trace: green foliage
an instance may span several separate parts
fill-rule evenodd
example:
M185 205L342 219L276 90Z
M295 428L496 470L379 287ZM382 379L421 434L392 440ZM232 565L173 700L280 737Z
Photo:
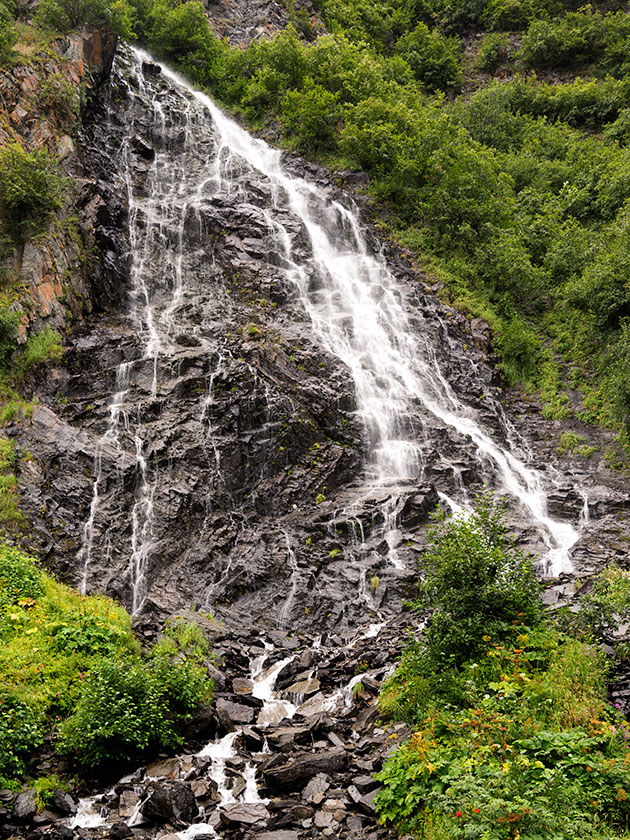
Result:
M0 369L6 369L8 363L15 349L17 333L21 318L18 310L12 307L12 303L2 296L0 296Z
M419 23L414 30L402 36L396 43L396 50L408 63L417 79L431 91L452 89L460 86L463 79L461 65L461 46L457 39L444 37L438 32L433 32L423 23Z
M627 44L630 37L630 20L625 12L603 14L586 4L577 11L569 11L563 17L550 20L533 20L523 38L521 56L522 63L527 67L565 66L578 66L599 60L603 68L621 76L628 72Z
M540 341L536 335L519 316L514 316L511 320L504 322L497 336L496 343L498 352L501 359L501 367L508 381L512 383L521 382L529 383L535 380L542 353Z
M100 660L84 680L74 711L60 726L61 739L59 747L61 751L75 756L82 764L93 767L108 761L132 761L153 750L174 748L182 743L176 729L176 723L181 716L196 706L202 697L203 679L200 673L184 663L174 667L159 656L157 663L151 663L140 660Z
M68 785L56 773L50 775L39 777L32 783L32 787L36 794L37 805L41 809L45 808L51 801L53 796L57 790L68 790Z
M579 613L566 617L569 629L583 638L592 638L608 644L616 644L616 632L620 624L630 621L630 572L612 564L597 578L589 591L579 599Z
M531 562L515 547L503 521L503 505L494 502L488 491L478 497L476 510L471 516L447 517L443 511L438 514L438 524L430 533L429 551L422 558L424 577L420 584L420 595L414 605L416 609L432 609L431 622L423 637L423 654L434 668L456 666L475 655L483 645L482 636L487 635L499 639L510 632L512 622L519 621L532 627L540 622L542 613L538 585L533 575Z
M36 560L11 545L0 546L0 774L8 777L23 770L23 759L40 741L42 732L60 718L61 750L87 766L107 760L132 760L150 751L179 745L178 726L199 703L210 699L212 687L204 666L209 647L199 627L177 620L166 627L160 641L144 656L132 633L129 613L105 597L84 597L42 572ZM15 750L7 752L3 763L5 741L15 741ZM12 733L19 726L23 732L23 741Z
M18 459L15 449L15 441L9 438L0 437L0 526L6 528L24 523L24 518L19 509L18 505L19 501L15 471ZM0 606L3 602L3 597L0 593ZM4 570L9 575L9 567ZM2 562L0 558L0 569L2 569ZM0 581L3 574L0 570Z
M525 563L506 534L500 510L485 493L471 519L441 517L427 558L422 559L429 569L421 585L421 606L434 606L431 623L420 639L411 639L396 670L380 698L381 711L417 724L415 733L387 759L377 778L385 784L375 803L382 823L395 827L398 833L438 840L472 838L539 840L550 837L568 840L616 838L626 828L630 814L630 726L605 703L607 666L604 656L586 642L565 635L544 619L530 563ZM616 611L630 607L628 581L615 572L605 582L606 590L595 594L596 613L606 627ZM583 619L590 634L595 623L586 611Z
M17 32L14 23L14 10L13 3L8 0L5 2L0 2L0 66L5 66L10 63L13 53L13 47L17 39Z
M283 99L281 114L281 124L287 134L296 138L303 149L312 150L332 147L340 114L337 94L330 93L320 85L313 82L312 78L306 77L302 90L289 90Z
M0 547L0 606L4 612L9 607L17 605L19 601L27 599L35 599L42 594L42 575L36 560L10 545L5 544ZM4 439L2 448L6 450L10 442Z
M505 33L489 33L483 39L480 45L476 60L476 64L479 70L483 72L491 73L510 62L513 57L513 51L510 45L510 41L509 36Z
M212 687L202 663L209 647L198 627L180 621L169 626L146 660L136 657L114 661L104 658L99 661L83 682L74 711L61 725L60 751L74 755L84 765L95 766L108 761L129 761L138 759L148 752L178 746L183 741L177 732L177 726L199 703L210 700Z
M0 776L12 777L24 772L26 762L33 750L42 743L42 732L40 723L32 708L9 690L0 689Z
M533 20L523 38L521 56L522 62L529 67L560 66L576 66L591 60L602 50L604 37L603 26L604 17L597 13L593 14L591 8L587 6L576 12L569 12L563 18L551 20Z
M583 436L569 431L561 433L558 445L556 449L559 454L563 454L576 452L586 440Z
M32 234L44 228L53 212L60 207L64 188L64 180L58 172L54 161L47 152L39 150L27 152L16 142L11 142L0 149L0 219L5 232L17 242L22 241Z
M50 111L55 119L59 122L63 129L68 130L72 128L79 113L79 98L76 91L62 73L53 73L41 80L38 96L39 106Z
M528 23L546 17L550 14L558 13L563 5L557 0L488 0L481 16L483 22L490 30L520 30L526 28Z
M16 363L17 372L22 376L34 367L47 361L60 361L63 353L60 334L48 327L39 333L31 334L20 353Z

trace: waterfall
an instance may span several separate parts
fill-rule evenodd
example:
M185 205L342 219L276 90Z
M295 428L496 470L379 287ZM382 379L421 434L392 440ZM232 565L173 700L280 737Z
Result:
M432 335L425 334L411 321L406 293L381 255L370 249L354 207L331 199L320 186L291 174L282 163L282 153L250 135L203 94L190 88L178 75L143 52L133 48L126 78L130 117L120 155L128 197L131 252L130 320L139 346L135 357L121 361L110 403L109 423L96 448L93 493L79 560L85 590L90 581L90 562L97 536L107 530L106 494L115 495L117 489L104 487L101 471L103 451L114 451L132 463L134 502L130 517L128 576L134 613L141 610L151 586L151 557L159 555L159 529L153 502L163 483L153 458L153 406L159 402L163 371L186 362L179 335L185 331L215 362L209 390L200 395L198 417L218 471L225 469L215 442L210 438L208 413L213 405L214 376L221 372L225 350L218 351L209 326L218 319L211 306L218 299L229 312L229 296L222 286L204 232L202 216L219 196L228 195L255 211L268 230L278 275L293 290L319 347L342 362L351 377L365 437L363 485L366 495L378 488L390 492L382 510L388 559L394 568L402 565L395 547L402 537L397 523L403 492L423 481L431 442L428 431L439 428L475 458L477 478L508 497L535 528L547 549L546 570L553 575L571 569L569 553L580 534L571 524L554 520L547 512L546 495L554 479L525 464L510 443L510 434L487 430L477 411L459 400L440 363ZM151 110L153 148L144 149L135 134L132 106L139 101ZM191 321L189 296L191 279L207 288L207 309ZM286 623L299 574L289 537L286 541L292 588L278 618ZM457 489L438 487L444 501L455 511L468 507L463 485L458 498ZM267 196L264 209L250 196L253 182ZM296 246L297 240L309 250L307 260ZM142 178L137 178L140 155Z

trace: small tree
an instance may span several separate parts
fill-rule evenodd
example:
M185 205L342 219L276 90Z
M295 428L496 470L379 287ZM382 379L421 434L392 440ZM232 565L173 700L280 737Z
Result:
M437 669L449 665L458 667L465 661L474 657L484 648L483 635L501 640L510 633L515 621L533 627L542 620L542 607L538 584L533 574L532 563L515 545L507 530L504 519L504 504L495 502L489 490L478 496L476 511L468 517L459 514L448 518L442 510L437 515L437 525L431 532L430 550L422 559L425 576L420 586L420 596L414 604L416 609L433 611L423 641L424 654Z
M44 227L52 213L61 206L65 181L58 171L55 163L50 154L42 150L27 152L16 142L10 142L0 150L0 218L7 234L16 242L24 241L29 235Z

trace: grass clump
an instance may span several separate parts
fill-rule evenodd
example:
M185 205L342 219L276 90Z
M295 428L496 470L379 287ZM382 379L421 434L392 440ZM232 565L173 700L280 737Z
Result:
M469 518L440 516L426 560L427 572L414 607L431 613L429 626L420 640L411 641L381 697L381 710L415 724L415 733L388 758L377 778L385 784L375 803L382 822L405 834L437 840L480 838L534 840L550 837L566 840L625 837L630 815L630 733L628 725L606 702L607 662L591 642L592 635L571 626L569 636L544 616L529 559L516 550L505 529L500 508L485 494L479 499L477 511ZM620 585L617 572L611 572L602 586L615 588L627 598L627 580ZM607 605L602 611L600 595L595 598L601 616L620 606L606 588Z

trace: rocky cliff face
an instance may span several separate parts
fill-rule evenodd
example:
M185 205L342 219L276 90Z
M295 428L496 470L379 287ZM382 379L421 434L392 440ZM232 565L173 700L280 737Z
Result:
M19 340L24 341L29 333L38 332L47 327L62 331L74 321L91 312L100 299L100 289L106 282L107 270L102 268L97 251L103 252L103 260L107 260L101 222L110 215L106 208L107 193L92 172L88 157L82 156L76 142L80 116L102 82L108 77L115 51L116 38L93 31L84 31L59 39L44 49L23 45L26 60L0 76L0 144L17 138L26 150L45 148L57 158L63 171L71 180L64 205L47 232L17 249L7 270L19 294L15 306L23 314Z
M307 298L325 288L309 228L271 183L225 145L205 107L164 78L158 66L125 55L102 96L86 112L79 156L82 218L99 253L86 295L86 316L70 336L62 365L43 371L32 387L40 401L30 421L14 431L33 456L20 475L22 507L33 524L30 541L64 578L91 591L106 591L140 614L162 618L183 607L210 608L234 626L335 629L348 632L398 610L400 599L413 576L427 518L439 499L466 499L485 482L504 490L489 455L480 459L469 437L414 396L402 417L401 435L415 434L421 467L407 479L366 484L370 444L347 365L314 331L306 300L293 280L296 265L306 265ZM463 421L475 416L494 440L540 466L505 416L485 354L488 345L481 326L443 307L399 254L387 254L410 317L410 335L422 336L430 364L437 358L436 377L446 376ZM577 523L587 510L599 518L628 503L613 490L600 490L586 506L584 488L566 489L561 478L548 469L554 517ZM306 178L342 216L350 201L330 183L326 172L286 158L287 171ZM545 553L545 546L523 509L513 508L513 521L526 544ZM365 248L378 255L381 247L367 228Z

